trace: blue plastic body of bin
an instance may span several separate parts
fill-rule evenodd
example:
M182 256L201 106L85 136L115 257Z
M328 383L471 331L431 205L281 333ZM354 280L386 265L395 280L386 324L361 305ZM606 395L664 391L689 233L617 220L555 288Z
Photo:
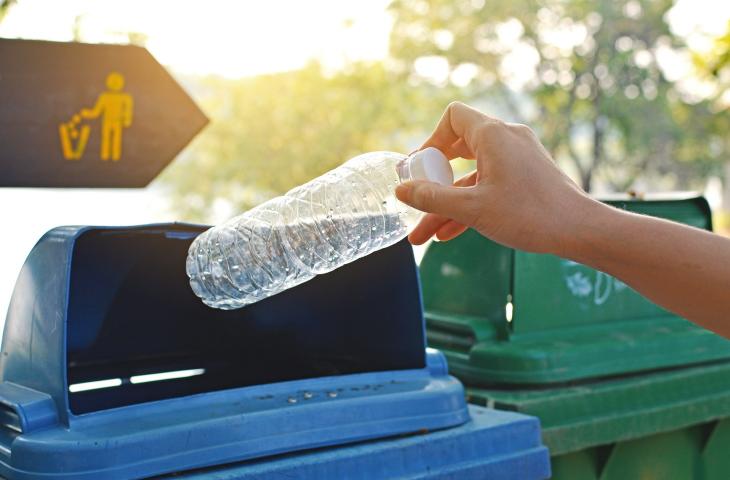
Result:
M419 432L455 428L441 433L454 438L454 448L492 441L478 422L471 422L460 382L448 375L445 359L437 350L426 353L419 281L409 245L400 243L278 295L236 311L219 311L203 306L189 289L184 269L187 246L205 227L175 224L130 227L60 227L49 232L35 245L20 273L10 305L3 338L0 373L0 475L12 479L89 479L140 478L246 461L283 465L281 455ZM536 420L514 416L514 425L532 425L530 434L518 428L509 436L517 447L529 437L535 460L543 451L535 440ZM433 434L403 440L402 455L427 447L413 447L409 442L426 445ZM497 423L486 429L509 431L510 422L498 427ZM443 472L448 472L449 457L444 457ZM544 467L535 478L545 477ZM372 442L360 446L375 449ZM377 476L376 461L370 467Z
M190 480L261 480L274 478L299 479L338 479L363 480L396 478L401 479L507 480L549 478L550 467L545 446L541 446L539 425L536 418L510 412L498 411L469 405L472 421L460 426L425 434L367 442L312 452L307 452L180 474L170 478Z

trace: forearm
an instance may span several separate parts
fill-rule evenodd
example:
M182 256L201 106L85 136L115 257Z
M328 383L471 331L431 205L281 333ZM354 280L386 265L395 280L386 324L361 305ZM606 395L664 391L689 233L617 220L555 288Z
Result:
M580 208L579 223L567 235L558 254L605 272L620 279L654 302L706 328L730 338L730 240L703 230L661 219L629 213L591 200Z
M711 233L663 220L624 212L591 199L560 170L532 131L523 125L505 123L458 102L449 105L434 131L422 147L438 147L450 157L476 158L476 171L450 187L424 182L399 185L396 192L400 200L428 214L410 234L411 242L422 243L434 235L443 240L456 237L468 226L496 242L509 247L535 253L552 253L587 265L617 277L656 303L704 327L730 338L730 240Z

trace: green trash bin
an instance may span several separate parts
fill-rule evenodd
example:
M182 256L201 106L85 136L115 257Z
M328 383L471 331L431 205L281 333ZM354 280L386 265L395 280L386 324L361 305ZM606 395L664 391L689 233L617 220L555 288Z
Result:
M730 342L654 305L618 279L573 262L549 255L527 253L502 247L471 230L451 242L431 244L423 259L421 269L429 345L442 350L448 358L451 372L468 386L467 393L472 403L536 415L541 419L545 444L550 448L555 479L730 479L730 455L722 454L730 439ZM604 200L618 208L666 218L711 230L710 208L703 197L674 197L641 200L616 198ZM616 242L623 241L617 231Z

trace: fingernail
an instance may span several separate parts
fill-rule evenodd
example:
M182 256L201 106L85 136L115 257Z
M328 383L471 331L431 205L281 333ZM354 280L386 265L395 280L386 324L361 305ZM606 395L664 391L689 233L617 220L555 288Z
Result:
M408 238L409 242L413 245L422 245L425 241L419 238L414 237L412 233L411 235L408 236Z

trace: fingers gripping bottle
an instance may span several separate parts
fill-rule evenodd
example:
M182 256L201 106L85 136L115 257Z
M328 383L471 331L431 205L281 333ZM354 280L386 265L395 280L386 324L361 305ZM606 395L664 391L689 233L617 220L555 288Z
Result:
M418 211L398 201L393 192L399 183L411 180L425 180L447 185L453 184L453 173L447 158L436 148L428 148L410 156L389 152L373 152L354 157L339 167L317 178L205 232L198 236L190 246L186 267L193 291L207 305L222 309L235 309L271 296L392 244L405 237L420 215Z

